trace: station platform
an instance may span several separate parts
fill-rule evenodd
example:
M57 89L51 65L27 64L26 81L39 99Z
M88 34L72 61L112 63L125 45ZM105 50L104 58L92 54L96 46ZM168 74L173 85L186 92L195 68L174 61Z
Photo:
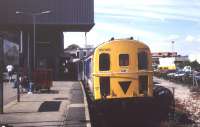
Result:
M27 94L27 93L22 95L19 103L15 100L9 103L4 106L4 114L0 114L0 125L4 125L4 124L15 127L43 127L41 126L49 127L47 126L56 127L89 127L91 126L87 103L85 93L82 86L80 82L78 82L54 81L50 91L43 91L39 93Z

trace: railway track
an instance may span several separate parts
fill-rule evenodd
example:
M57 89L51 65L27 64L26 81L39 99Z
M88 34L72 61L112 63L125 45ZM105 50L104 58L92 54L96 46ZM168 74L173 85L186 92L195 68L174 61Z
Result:
M85 89L86 93L90 117L92 127L159 127L159 124L157 123L149 123L151 122L150 120L148 124L147 121L148 121L147 119L141 120L138 121L137 115L134 116L136 117L132 117L135 115L129 113L132 112L128 110L127 111L125 107L122 112L121 110L121 113L117 112L113 112L109 113L105 112L100 112L100 110L96 109L95 108L92 103L88 96L88 91L86 90Z
M194 126L200 126L200 103L199 101L200 97L200 93L198 92L192 92L189 87L186 86L182 84L169 81L170 80L159 79L161 78L154 77L154 81L158 82L160 86L161 85L164 86L170 89L173 88L174 90L174 96L176 101L174 102L176 103L175 120L171 122L175 122L175 124L182 125L183 127Z
M121 114L114 114L116 113L111 114L107 115L109 114L99 113L90 113L91 119L92 127L159 127L159 124L157 123L147 123L148 120L144 120L139 122L135 120L137 119L133 117L129 114L127 114L128 112L127 110L127 113ZM127 115L124 115L125 114Z

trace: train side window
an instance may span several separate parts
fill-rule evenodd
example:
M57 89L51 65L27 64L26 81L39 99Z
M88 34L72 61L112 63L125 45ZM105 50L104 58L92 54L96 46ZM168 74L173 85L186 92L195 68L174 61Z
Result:
M120 54L119 57L119 65L122 66L128 66L129 64L129 55L127 54Z
M99 55L99 70L102 71L106 71L110 69L110 55L106 53L103 53Z
M143 51L141 52L139 52L138 55L138 68L139 70L148 69L148 57L147 52Z

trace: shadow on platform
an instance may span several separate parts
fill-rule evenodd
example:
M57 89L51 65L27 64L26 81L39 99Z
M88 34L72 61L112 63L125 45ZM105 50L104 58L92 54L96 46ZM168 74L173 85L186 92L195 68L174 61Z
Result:
M60 106L61 102L62 101L46 101L41 104L39 109L38 112L50 112L59 111Z

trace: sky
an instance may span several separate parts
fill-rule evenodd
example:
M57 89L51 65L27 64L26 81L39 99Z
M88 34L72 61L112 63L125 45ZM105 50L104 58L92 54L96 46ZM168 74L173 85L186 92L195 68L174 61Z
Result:
M112 37L117 38L121 38L134 37L134 39L139 40L147 44L150 48L152 52L156 52L175 51L182 55L188 55L191 61L197 59L200 63L200 0L94 0L94 15L95 25L87 35L87 43L95 47L100 44L108 40ZM65 47L73 43L75 43L83 47L85 42L85 33L71 32L73 33L64 33L65 41ZM174 41L174 44L171 43Z

